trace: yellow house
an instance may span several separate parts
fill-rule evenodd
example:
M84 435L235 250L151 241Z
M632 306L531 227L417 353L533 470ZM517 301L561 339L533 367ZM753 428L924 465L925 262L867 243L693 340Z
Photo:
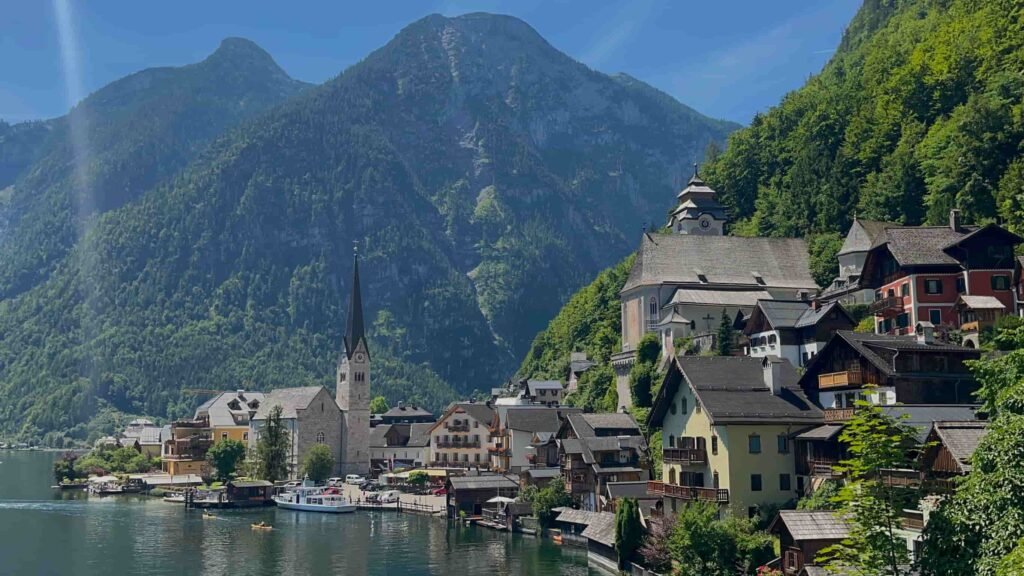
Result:
M649 429L661 428L663 439L662 482L653 484L654 490L662 493L666 510L675 510L687 501L702 500L716 502L725 510L737 515L751 515L763 504L781 504L799 495L792 436L822 422L822 412L809 401L797 384L798 376L790 362L772 356L764 358L679 356L672 360L648 420Z
M221 440L228 439L234 440L248 444L250 427L249 422L265 399L264 393L241 390L231 392L224 392L211 399L199 407L196 411L195 417L209 419L211 438L214 443Z

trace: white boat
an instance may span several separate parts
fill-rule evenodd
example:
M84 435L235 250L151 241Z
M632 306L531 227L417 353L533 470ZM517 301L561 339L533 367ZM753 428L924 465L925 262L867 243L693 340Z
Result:
M295 487L273 497L274 501L278 507L291 510L328 513L347 513L356 511L357 506L348 502L345 496L335 489L329 489L322 487L311 486L305 481L303 486Z

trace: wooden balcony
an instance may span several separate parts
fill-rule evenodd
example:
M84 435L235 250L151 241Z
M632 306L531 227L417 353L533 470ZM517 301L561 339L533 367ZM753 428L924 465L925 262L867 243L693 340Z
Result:
M444 427L448 430L454 432L468 432L470 427L468 423L449 423Z
M915 488L921 486L922 482L922 477L920 471L909 469L884 469L879 471L879 478L884 485L891 487L898 487Z
M698 465L707 463L707 455L706 450L697 448L664 448L663 453L663 460L667 463L676 463L686 465Z
M840 423L845 422L852 418L855 412L855 408L827 408L823 410L824 420L825 423Z
M859 386L864 384L864 378L861 370L849 370L844 371L820 374L818 377L818 383L819 389L824 389L839 388L851 386Z
M903 313L904 309L904 299L900 296L892 296L879 299L869 305L869 313L876 316L889 317Z
M808 461L808 468L812 476L826 478L839 478L843 475L833 469L839 463L835 460L823 459L812 459Z
M474 441L470 440L465 441L437 440L436 445L439 448L451 448L456 449L467 448L480 449L480 444L479 440Z
M669 497L692 501L705 501L721 503L729 503L729 491L726 489L722 489L666 484L659 481L649 481L647 487L648 493L660 494Z

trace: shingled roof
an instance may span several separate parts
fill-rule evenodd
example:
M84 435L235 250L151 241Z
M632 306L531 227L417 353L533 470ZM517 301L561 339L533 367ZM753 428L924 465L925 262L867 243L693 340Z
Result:
M899 227L899 224L889 222L869 220L863 220L855 218L840 250L837 255L842 255L855 252L865 252L871 249L875 244L878 239L888 227Z
M961 470L965 473L970 472L972 468L971 461L973 454L988 431L987 423L979 421L965 421L959 422L946 421L934 423L934 431L937 437L950 453L959 463Z
M980 351L976 349L937 341L930 343L920 343L915 336L898 336L882 334L863 333L846 330L838 330L824 347L809 362L803 378L812 379L807 385L813 389L818 373L814 370L819 362L825 362L829 355L830 350L844 342L888 377L897 374L891 363L885 360L878 352L882 350L890 350L902 352L925 352L965 354L980 358ZM962 378L969 375L957 374L956 377Z
M572 413L565 416L569 424L573 429L577 437L582 438L608 435L618 431L640 434L640 429L637 423L629 414L621 413Z
M765 382L763 358L725 356L719 357L678 356L670 368L670 376L673 370L682 378L666 377L648 419L648 425L659 425L673 401L680 386L687 382L714 424L743 423L788 423L812 425L821 423L823 417L820 409L811 403L797 384L799 376L789 362L780 362L780 391L777 395L771 393Z
M509 429L536 433L541 432L547 432L552 433L557 432L561 424L560 415L563 409L557 408L545 408L544 407L511 407L507 410L505 427Z
M817 290L817 286L809 271L807 247L803 239L757 238L722 236L680 235L656 235L644 234L635 261L622 292L641 286L668 284L704 285L698 275L704 275L709 285L728 285L761 288L766 287L787 287L797 289ZM756 280L755 273L761 276L764 285Z
M606 546L614 547L615 541L615 515L610 512L596 512L584 531L580 534L585 538L598 542Z
M287 388L276 389L267 394L253 419L258 420L266 419L273 407L278 405L282 406L282 418L297 418L297 410L306 409L320 391L326 389L322 386Z
M813 540L842 540L848 537L848 525L831 511L791 510L781 510L771 524L768 531L777 535L783 527L796 541Z

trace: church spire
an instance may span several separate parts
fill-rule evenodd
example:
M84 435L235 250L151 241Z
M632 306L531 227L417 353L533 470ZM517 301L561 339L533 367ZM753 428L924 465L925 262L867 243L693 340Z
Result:
M359 274L359 260L358 249L354 246L354 258L352 288L350 297L345 336L344 341L346 357L350 359L361 340L369 353L365 340L363 313Z

